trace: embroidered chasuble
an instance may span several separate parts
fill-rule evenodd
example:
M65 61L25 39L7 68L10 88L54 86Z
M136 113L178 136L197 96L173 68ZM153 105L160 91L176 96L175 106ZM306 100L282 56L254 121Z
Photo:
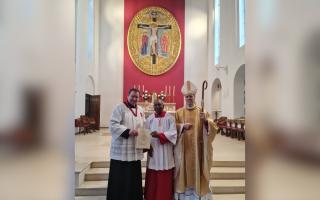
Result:
M185 193L187 189L193 188L198 196L203 196L211 192L209 187L210 171L212 160L212 155L213 151L212 144L218 129L216 125L210 117L209 113L205 112L206 117L208 120L208 131L203 122L200 121L200 114L201 110L198 106L191 109L181 108L176 112L175 116L178 127L178 140L175 149L175 164L176 168L175 175L175 193ZM191 130L183 130L183 124L188 123L192 124Z

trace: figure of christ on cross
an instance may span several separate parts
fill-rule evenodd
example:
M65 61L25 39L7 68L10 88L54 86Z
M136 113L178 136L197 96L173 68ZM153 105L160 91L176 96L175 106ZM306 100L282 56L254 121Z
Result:
M149 43L151 47L151 51L150 53L152 57L152 64L156 64L156 58L158 55L157 49L158 41L158 30L161 29L171 29L171 25L157 25L156 23L153 23L149 24L138 24L138 28L146 29L150 29L151 31L151 36L149 38L150 42Z

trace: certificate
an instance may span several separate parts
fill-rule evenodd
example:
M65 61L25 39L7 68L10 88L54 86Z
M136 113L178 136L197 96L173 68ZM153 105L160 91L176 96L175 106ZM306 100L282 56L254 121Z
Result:
M139 128L138 131L138 136L136 136L136 146L135 144L136 149L150 149L151 139L151 131L147 129L143 128Z

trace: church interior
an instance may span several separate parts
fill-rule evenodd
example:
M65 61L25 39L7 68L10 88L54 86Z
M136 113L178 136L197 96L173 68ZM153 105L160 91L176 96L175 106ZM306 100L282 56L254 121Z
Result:
M0 199L9 200L23 199L30 200L40 199L61 200L99 200L106 199L111 177L113 135L112 130L112 117L118 105L125 105L136 118L161 118L164 112L156 113L154 103L163 103L165 114L170 119L181 120L181 112L190 109L207 117L194 123L202 126L193 133L199 133L199 146L204 147L205 134L213 131L212 127L216 127L215 139L194 158L213 154L207 159L197 159L203 168L205 161L211 161L205 175L209 183L209 195L204 199L223 200L270 200L279 199L284 200L319 199L320 136L319 132L320 112L319 102L320 70L320 2L313 0L298 1L286 0L51 0L2 0L0 4L0 115ZM144 152L141 162L142 190L146 188L147 166L150 160L149 153ZM177 126L177 135L189 129L184 114L182 123ZM139 93L136 105L129 104L130 89ZM190 136L191 145L183 144L190 153L195 143ZM124 129L120 136L124 138L131 134L130 129ZM190 99L196 103L189 106ZM144 109L138 115L138 108Z
M75 134L75 174L76 182L75 189L76 199L96 200L105 199L109 169L111 136L109 130L109 121L113 107L127 98L127 91L133 87L142 91L138 104L144 108L146 116L154 112L152 102L157 98L163 98L166 112L172 114L184 104L181 89L183 82L189 80L197 86L198 90L196 97L197 106L201 105L201 92L203 81L207 80L207 88L204 92L204 107L216 122L221 130L213 142L213 160L210 183L213 194L213 199L222 200L245 200L245 194L245 67L245 0L187 1L178 1L169 3L165 1L147 1L89 0L78 0L76 5L77 11L77 24L76 29L77 45L75 117L76 121ZM160 28L166 21L160 21L162 16L156 16L152 21L159 24L155 34L158 40L158 44L155 59L144 67L134 56L135 44L131 40L137 41L137 49L140 57L152 57L154 51L151 43L152 31L148 32L148 20L143 21L140 16L136 22L136 16L147 7L165 8L177 22L168 24L169 29ZM168 69L164 69L161 59L172 59L164 55L165 50L177 57ZM145 28L143 35L135 38L129 34L138 34L139 29L131 29L136 26ZM180 44L175 47L174 40L179 40ZM173 36L174 30L180 33ZM144 163L143 172L147 169ZM181 47L175 51L170 49ZM151 62L154 69L149 68ZM146 163L146 156L142 162Z

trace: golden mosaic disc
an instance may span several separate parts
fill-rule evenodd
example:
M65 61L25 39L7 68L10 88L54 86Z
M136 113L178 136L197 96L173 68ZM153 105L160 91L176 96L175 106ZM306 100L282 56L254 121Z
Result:
M149 75L160 75L171 69L175 64L180 53L181 45L181 35L179 26L173 15L166 9L158 7L148 7L139 11L133 18L129 27L128 32L127 41L128 51L133 62L139 70Z

